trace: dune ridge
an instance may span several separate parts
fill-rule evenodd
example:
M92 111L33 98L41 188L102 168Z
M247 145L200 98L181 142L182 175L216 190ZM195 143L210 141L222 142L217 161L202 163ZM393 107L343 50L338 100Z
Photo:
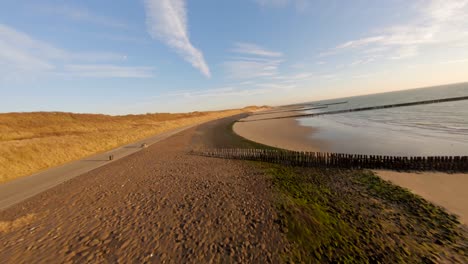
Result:
M0 114L0 184L22 176L29 175L39 171L102 152L160 133L185 126L245 112L254 111L262 108L251 106L246 108L217 111L182 113L164 113L116 116L97 114L82 114L58 112L47 112L13 113Z

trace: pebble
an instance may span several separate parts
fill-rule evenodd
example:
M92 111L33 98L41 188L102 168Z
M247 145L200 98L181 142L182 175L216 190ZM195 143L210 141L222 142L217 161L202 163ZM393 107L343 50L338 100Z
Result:
M94 239L88 244L91 246L95 246L100 244L101 243L98 239Z

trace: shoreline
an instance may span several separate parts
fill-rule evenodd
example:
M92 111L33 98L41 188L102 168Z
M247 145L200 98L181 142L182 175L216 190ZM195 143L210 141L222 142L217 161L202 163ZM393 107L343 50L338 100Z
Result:
M468 194L463 187L468 185L468 173L454 173L454 174L439 172L401 172L386 170L371 170L378 176L384 180L389 181L396 185L405 188L431 202L446 209L450 213L457 215L461 223L468 225ZM311 135L318 130L316 128L303 126L295 119L274 119L251 122L236 122L233 127L234 132L240 136L252 141L266 145L296 151L308 151L317 152L324 151L327 145L326 142L311 139ZM280 113L262 114L261 118L266 117L288 116L288 112L282 112ZM257 119L256 115L251 115L241 120L253 121Z
M305 151L318 152L325 147L325 142L310 139L310 135L317 131L317 129L312 127L302 126L298 120L294 119L271 119L267 120L264 120L252 122L236 122L233 127L234 132L240 136L252 141L273 147L296 151ZM261 118L287 116L289 112L282 112L280 113L262 114ZM256 115L251 115L240 120L244 121L253 121L257 119Z
M466 186L468 186L468 174L464 173L454 173L432 172L401 172L385 170L373 170L374 173L384 180L390 181L394 184L408 189L412 192L435 204L444 208L449 212L458 216L460 222L468 226L468 195L466 191Z

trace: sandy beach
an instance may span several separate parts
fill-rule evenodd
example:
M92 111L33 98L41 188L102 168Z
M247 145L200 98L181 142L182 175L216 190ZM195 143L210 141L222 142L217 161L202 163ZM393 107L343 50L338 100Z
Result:
M310 136L316 129L309 127L300 126L298 121L294 119L275 119L256 121L260 119L277 117L290 115L292 112L284 112L267 114L268 110L264 112L259 112L241 120L247 122L236 122L233 128L236 133L241 136L250 140L267 145L290 150L301 151L311 151L318 152L324 143L310 140Z
M459 216L462 223L468 224L468 192L466 192L466 186L468 186L468 174L452 174L437 172L405 173L393 171L375 171L380 177L393 183L408 189L415 193L432 202L447 209L450 212ZM283 112L267 114L267 110L259 114L250 116L241 120L246 122L237 122L234 126L234 131L241 136L250 140L264 144L290 150L301 151L325 151L326 142L319 142L312 140L310 136L315 130L314 128L301 126L297 120L293 119L275 119L250 122L250 121L273 117L286 116L292 113L296 114L299 112Z
M461 223L468 224L468 195L466 188L468 185L468 174L458 173L451 174L436 172L428 172L420 173L387 171L379 170L375 172L382 178L400 186L404 187L432 202L447 209L450 212L459 216Z

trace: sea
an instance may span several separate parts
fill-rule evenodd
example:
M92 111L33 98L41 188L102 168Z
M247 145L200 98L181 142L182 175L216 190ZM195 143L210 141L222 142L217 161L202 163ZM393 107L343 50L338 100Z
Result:
M468 156L468 100L374 110L303 118L298 119L301 125L315 128L315 132L310 135L310 139L320 143L321 151L341 153L377 155L410 156ZM468 83L456 84L400 91L319 101L307 103L304 107L331 104L325 108L306 111L306 113L313 113L373 106L385 105L454 97L468 96Z

